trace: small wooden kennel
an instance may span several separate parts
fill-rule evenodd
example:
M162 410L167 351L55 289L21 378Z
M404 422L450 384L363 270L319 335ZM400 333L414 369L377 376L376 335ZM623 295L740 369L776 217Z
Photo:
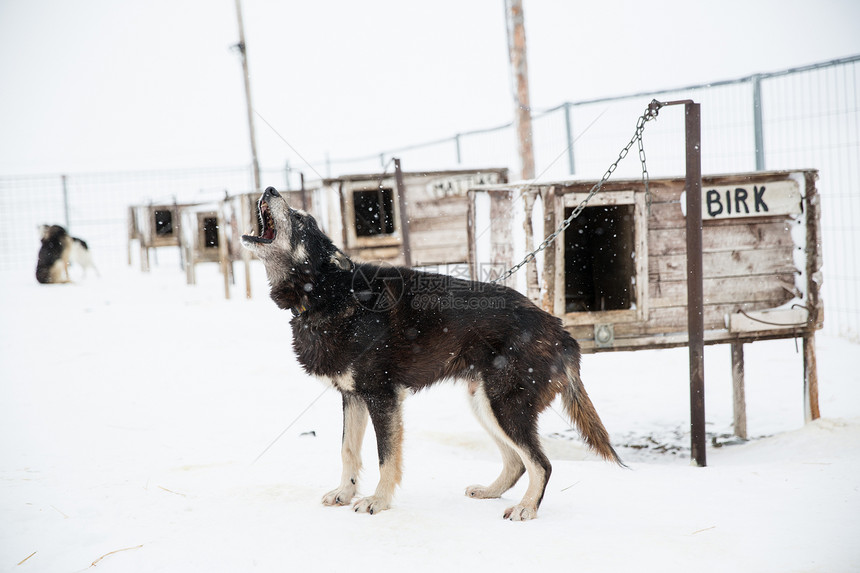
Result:
M530 266L507 281L558 317L587 352L665 348L687 345L687 289L684 178L650 180L650 209L642 180L609 181L570 225ZM804 342L804 390L806 419L818 418L814 334L823 324L819 197L816 170L745 173L702 177L704 327L706 344L732 344L736 391L743 397L743 344L759 340L800 337ZM470 262L473 276L486 279L488 267L496 276L521 258L562 223L586 197L595 181L565 181L520 187L502 186L470 190ZM745 426L736 411L736 433L745 434Z

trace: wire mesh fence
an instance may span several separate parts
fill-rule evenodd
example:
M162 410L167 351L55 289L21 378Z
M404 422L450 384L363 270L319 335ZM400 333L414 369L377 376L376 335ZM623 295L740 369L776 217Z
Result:
M854 338L860 336L860 199L860 55L803 67L696 86L580 102L567 102L552 109L533 113L533 140L538 181L550 181L569 177L598 179L632 135L637 120L653 97L661 100L692 99L702 105L702 165L704 174L743 172L765 169L819 169L819 189L822 199L822 235L825 266L823 288L828 332ZM105 266L126 260L126 213L128 205L169 200L200 201L253 189L253 177L249 167L237 168L38 177L0 177L0 271L34 266L38 244L37 225L44 223L66 224L74 235L86 238ZM302 170L312 179L350 173L381 172L391 157L398 156L406 171L506 167L515 172L519 164L514 130L511 125L456 134L449 138L346 159L326 159L298 169L266 170L262 180L274 185L297 186L295 171ZM681 176L684 172L684 117L677 109L666 108L645 130L645 146L650 176ZM621 163L614 177L639 177L641 167L636 159Z

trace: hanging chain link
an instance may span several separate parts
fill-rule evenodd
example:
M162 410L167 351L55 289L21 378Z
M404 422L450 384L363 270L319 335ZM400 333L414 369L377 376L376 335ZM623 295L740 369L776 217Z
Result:
M524 266L535 259L536 255L551 245L558 236L566 230L585 208L590 200L598 193L617 168L619 164L628 154L634 143L638 143L639 157L642 169L642 179L645 191L647 208L649 215L651 206L650 181L647 169L643 140L642 136L647 122L657 117L661 104L656 100L652 100L645 112L638 119L635 131L629 142L620 152L617 159L611 164L601 178L590 190L587 196L574 208L572 212L552 234L545 238L543 242L520 262L511 268L499 277L489 282L494 283L502 282L514 274Z

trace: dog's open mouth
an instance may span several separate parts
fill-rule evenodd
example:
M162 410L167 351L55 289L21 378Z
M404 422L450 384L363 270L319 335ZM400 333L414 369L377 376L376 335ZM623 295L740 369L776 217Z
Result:
M242 237L248 241L260 243L272 243L276 237L276 231L270 210L267 202L261 199L259 203L259 214L261 229L261 236L245 235Z

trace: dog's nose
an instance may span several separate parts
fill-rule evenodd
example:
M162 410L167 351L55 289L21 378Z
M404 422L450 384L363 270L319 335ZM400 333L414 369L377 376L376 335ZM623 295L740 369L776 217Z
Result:
M280 195L277 190L273 187L268 187L265 191L263 195L264 198L273 197L280 197Z

